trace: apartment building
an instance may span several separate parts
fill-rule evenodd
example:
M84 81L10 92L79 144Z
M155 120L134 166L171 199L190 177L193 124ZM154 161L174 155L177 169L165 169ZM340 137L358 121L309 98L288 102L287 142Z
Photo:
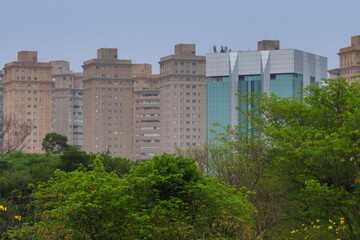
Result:
M153 75L151 65L149 64L133 64L134 92L134 155L133 159L140 160L147 160L161 152L160 145L160 98L159 79L159 75Z
M333 77L341 77L345 78L348 82L352 82L360 79L358 78L354 78L354 76L356 76L360 75L360 35L355 36L351 37L351 46L346 47L340 49L338 54L339 56L339 68L333 69L328 71L332 78Z
M88 152L104 152L108 151L111 155L129 158L133 158L133 114L133 91L132 64L131 60L124 60L118 59L118 52L116 48L102 48L97 50L97 58L85 61L83 65L83 126L84 132L83 139L83 149Z
M244 103L239 104L239 97L252 93L258 92L273 93L280 97L302 97L301 90L309 85L314 84L327 76L327 59L321 56L294 49L280 49L280 41L275 41L267 40L258 42L258 50L252 51L220 52L206 54L206 75L211 79L207 86L207 110L208 142L210 143L216 135L213 130L219 132L223 131L221 127L214 126L214 123L218 123L222 126L230 125L235 126L241 126L244 131L253 131L248 117L241 114L241 111L246 111L252 107Z
M161 151L164 152L174 153L177 148L186 149L206 143L206 85L207 79L205 76L205 56L196 56L196 44L179 44L174 47L174 54L164 57L160 59L160 110L161 108L160 119Z
M0 70L0 121L3 122L3 79L4 75L2 70ZM3 152L3 140L4 139L0 138L0 152Z
M24 152L42 152L41 147L42 141L45 135L51 131L51 106L52 80L51 71L52 67L50 63L38 62L37 51L19 51L17 61L5 64L4 71L3 88L4 86L4 108L3 110L4 118L18 121L31 127L31 132L25 140L25 145L20 146Z
M52 131L68 137L68 144L72 145L81 149L83 144L83 102L82 79L82 73L73 73L70 69L70 63L66 61L51 61L52 71L53 90L52 93Z

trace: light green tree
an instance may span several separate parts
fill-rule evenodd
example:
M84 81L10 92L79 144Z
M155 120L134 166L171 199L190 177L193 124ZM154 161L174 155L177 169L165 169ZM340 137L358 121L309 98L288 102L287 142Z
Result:
M57 170L54 178L35 187L32 195L33 199L34 217L17 230L9 231L7 236L11 238L28 239L150 239L250 239L254 235L252 231L254 208L248 201L246 193L242 193L215 178L206 177L201 174L192 160L173 155L165 154L133 167L128 175L120 179L114 172L107 173L102 163L101 157L97 157L92 165L92 170L79 169L72 172L64 172Z
M282 99L275 96L257 96L248 98L249 103L254 104L253 111L248 113L249 117L256 125L257 130L261 133L274 154L274 159L272 160L273 172L281 180L281 184L287 187L288 195L288 202L284 207L288 208L288 216L306 223L319 219L323 220L344 218L345 222L349 227L351 239L360 239L360 187L359 183L360 163L360 83L348 84L343 78L333 80L326 80L324 87L311 86L306 89L302 99Z

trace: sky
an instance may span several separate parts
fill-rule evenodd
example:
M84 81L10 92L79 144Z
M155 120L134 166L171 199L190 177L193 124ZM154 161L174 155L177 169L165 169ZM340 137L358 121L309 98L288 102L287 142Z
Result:
M280 40L280 48L285 49L293 48L328 57L328 69L339 67L337 53L340 48L350 46L351 36L360 35L360 0L216 0L61 0L0 0L0 69L5 64L17 60L17 51L38 51L38 61L43 62L62 60L69 61L74 72L81 72L83 61L96 58L97 48L118 48L118 59L131 59L133 63L149 63L153 65L153 73L159 73L158 63L161 57L174 54L174 45L181 43L196 44L197 55L204 55L213 51L213 45L220 47L220 45L228 46L233 51L256 50L258 40Z

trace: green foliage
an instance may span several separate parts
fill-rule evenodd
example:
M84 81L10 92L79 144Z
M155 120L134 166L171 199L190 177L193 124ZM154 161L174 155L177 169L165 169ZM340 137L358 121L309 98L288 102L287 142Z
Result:
M101 157L97 157L91 166L92 170L88 171L78 170L68 173L57 170L54 178L47 182L39 184L35 187L32 195L35 210L34 221L30 221L17 230L8 231L8 237L18 239L250 239L253 233L251 228L254 208L247 200L247 195L237 191L233 188L214 178L206 177L200 174L192 160L172 155L165 154L133 167L130 173L123 178L119 178L114 172L110 173L106 172Z
M95 158L92 171L86 172L77 170L68 173L57 170L54 178L45 183L38 184L33 193L35 212L36 212L34 225L25 225L21 231L17 232L16 236L23 239L106 239L105 236L112 236L107 239L113 239L114 235L117 231L113 232L116 225L122 224L123 209L127 206L124 202L125 198L121 195L121 179L114 174L105 172L100 158ZM120 227L118 231L123 230Z
M0 183L0 197L7 197L11 196L11 192L15 190L26 192L28 184L31 183L41 181L47 181L57 167L59 163L59 156L32 153L32 154L15 151L8 154L0 154L0 160L6 168L1 168Z
M274 154L273 165L273 173L280 178L280 183L288 189L289 202L284 207L288 208L287 213L289 217L300 219L306 222L319 218L323 220L345 218L351 232L351 239L358 239L360 235L360 187L357 181L360 171L360 83L348 84L343 78L335 80L325 80L326 86L322 88L311 86L305 90L304 99L281 99L275 96L268 97L264 95L260 98L256 97L247 99L257 105L249 115L258 130L262 132Z
M345 219L341 217L339 221L335 221L331 219L327 221L322 221L318 219L308 224L303 224L299 227L297 229L291 230L289 234L287 239L292 240L316 239L333 239L337 240L346 239L350 239L349 232L345 223Z
M15 151L8 154L0 154L0 160L6 168L2 168L0 171L0 204L7 205L7 211L0 213L0 234L5 231L21 224L21 221L14 219L14 216L21 216L26 217L29 213L30 192L28 189L28 184L40 181L47 181L53 173L59 163L59 157L54 155L40 154L27 154L19 151Z
M272 171L272 165L273 155L268 146L266 140L257 135L248 135L239 127L233 127L229 125L224 127L222 132L217 133L216 144L210 145L206 150L209 156L208 163L209 174L214 175L218 177L227 183L232 185L239 191L247 190L250 194L249 199L257 209L257 215L255 216L256 230L256 239L268 239L271 231L276 231L280 221L286 221L287 217L284 213L284 207L288 190L286 186L279 184L279 179ZM189 154L196 153L193 149Z
M259 239L289 239L289 233L299 225L310 226L314 218L324 222L330 219L345 219L346 230L346 239L359 239L360 235L360 166L359 162L360 140L360 83L348 84L343 78L334 80L326 80L323 88L311 86L306 89L303 98L290 98L284 99L276 96L257 93L247 96L242 99L249 108L241 114L243 126L223 126L223 131L217 135L214 145L210 145L205 149L193 149L184 154L200 161L199 166L205 165L208 173L218 177L240 190L244 188L256 194L251 194L249 199L259 211L256 217L256 234ZM318 231L308 235L302 233L301 237L311 236L317 239L332 233ZM207 158L198 157L208 153Z
M84 151L79 150L78 148L72 146L68 146L68 147L64 153L60 156L60 169L67 172L73 171L82 166L88 166L93 158L92 156L88 154Z
M102 161L105 168L105 171L110 172L115 171L115 172L119 177L123 177L130 172L131 167L134 165L134 162L128 159L119 157L113 157L111 156L107 153L100 153L96 155L92 155L92 158L95 158L97 156L101 156Z
M13 228L23 222L13 218L19 216L28 221L34 218L30 204L31 199L29 185L39 182L43 182L48 181L55 171L59 167L69 171L83 166L89 167L90 162L98 156L94 154L87 154L71 146L63 155L45 154L32 154L15 151L8 154L0 154L0 204L6 205L8 210L0 214L0 237L2 232ZM114 158L106 154L101 154L104 165L105 171L109 172L113 172L122 177L129 172L133 163L126 159L116 157ZM85 171L84 167L80 171Z
M42 144L42 150L48 153L59 154L63 153L68 147L67 141L68 141L67 137L56 133L54 132L50 133L47 133L44 138Z

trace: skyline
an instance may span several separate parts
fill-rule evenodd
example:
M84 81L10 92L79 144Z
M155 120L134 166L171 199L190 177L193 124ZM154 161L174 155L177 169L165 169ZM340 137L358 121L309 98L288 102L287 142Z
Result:
M4 10L0 15L0 19L3 24L2 29L0 49L0 64L2 69L5 64L16 60L18 51L38 51L39 62L61 60L69 61L71 70L82 73L82 64L86 60L95 58L97 48L118 48L119 59L130 59L134 63L148 63L153 65L153 73L159 73L158 63L161 57L173 54L173 46L180 43L197 44L197 56L213 52L212 45L224 45L235 51L256 50L257 42L263 40L279 40L281 49L293 48L327 57L329 70L338 67L338 54L339 49L350 45L351 36L360 35L360 16L357 12L360 6L360 2L355 0L343 1L339 7L339 1L309 1L289 2L282 0L267 1L261 0L244 3L233 0L225 1L192 1L188 0L168 2L163 0L151 1L142 0L123 3L112 0L107 0L100 2L80 0L76 1L65 0L57 2L37 0L31 1L18 0L12 1L0 0L0 8ZM339 11L341 6L346 6L345 10Z

